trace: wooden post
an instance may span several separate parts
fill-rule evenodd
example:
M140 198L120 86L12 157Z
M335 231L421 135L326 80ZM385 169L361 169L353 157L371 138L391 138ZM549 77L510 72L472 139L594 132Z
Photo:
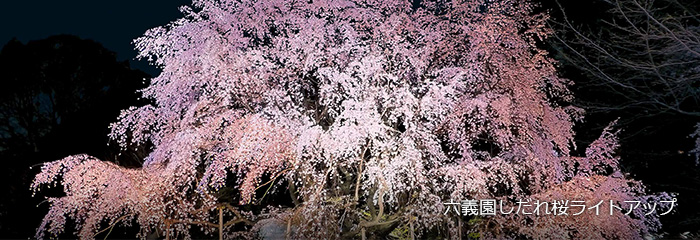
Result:
M411 240L415 240L414 228L413 225L413 217L411 216L409 221L410 231L410 238Z
M223 207L219 207L219 240L223 240Z
M458 218L458 235L459 239L462 239L462 222L461 218L462 217Z
M165 230L166 240L170 240L170 231L169 233L170 226L170 222L167 218L165 221L166 228Z

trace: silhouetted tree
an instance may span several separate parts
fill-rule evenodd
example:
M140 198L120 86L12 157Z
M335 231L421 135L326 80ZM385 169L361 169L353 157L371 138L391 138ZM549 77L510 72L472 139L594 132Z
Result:
M574 104L587 110L587 122L580 125L581 129L602 129L610 119L619 118L622 129L620 154L623 158L622 166L630 173L644 180L651 187L680 193L679 201L688 203L700 201L700 192L696 187L700 182L700 170L692 160L693 140L689 137L700 118L700 24L698 17L699 6L695 0L596 0L592 1L548 1L556 18L551 22L556 32L554 40L550 42L556 51L556 56L566 69L565 76L572 78L576 83L573 89L577 97ZM669 218L668 230L679 231L697 230L700 225L700 207L692 203L679 206L679 214ZM581 132L579 140L583 142L590 141L595 137L593 133Z
M30 199L31 193L28 188L32 174L29 167L48 158L54 158L68 154L89 153L128 166L140 165L144 150L133 148L118 157L119 147L108 147L108 125L119 113L120 109L139 103L137 90L144 87L149 76L140 71L130 69L127 62L118 62L115 54L94 41L81 39L75 36L61 35L30 42L26 45L13 39L0 50L0 159L3 163L0 173L2 197L0 201L0 232L3 237L29 237L36 223L23 221L36 212L36 199Z

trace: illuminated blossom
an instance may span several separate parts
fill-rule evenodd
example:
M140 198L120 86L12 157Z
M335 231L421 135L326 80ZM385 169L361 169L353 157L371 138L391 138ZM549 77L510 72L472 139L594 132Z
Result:
M565 104L572 99L567 80L557 76L554 62L536 45L551 33L545 26L547 15L534 13L532 4L522 0L410 1L337 0L294 1L282 0L262 1L194 0L194 8L182 7L185 17L163 27L153 28L135 42L141 57L147 58L164 70L142 93L155 103L126 110L112 126L111 136L124 147L149 142L155 146L141 169L126 169L82 155L47 163L31 187L35 188L59 180L67 196L51 199L52 206L36 236L43 237L44 232L61 233L68 217L75 221L80 237L92 238L102 225L135 219L143 235L160 228L188 238L195 221L217 222L215 208L225 202L219 198L223 187L234 188L234 205L259 204L257 190L265 185L262 179L271 179L270 187L289 189L275 191L278 198L290 193L294 206L236 216L260 222L280 221L286 224L289 236L301 238L317 237L330 238L386 234L398 229L408 229L417 237L430 233L455 238L468 231L479 231L484 237L590 237L637 238L657 228L657 217L573 218L511 218L500 214L474 225L460 224L456 218L446 215L444 203L452 199L499 199L511 204L529 197L555 197L608 198L619 201L644 198L648 194L640 183L623 178L617 167L616 138L610 128L591 146L584 157L570 156L574 135L572 122L580 117L581 110Z

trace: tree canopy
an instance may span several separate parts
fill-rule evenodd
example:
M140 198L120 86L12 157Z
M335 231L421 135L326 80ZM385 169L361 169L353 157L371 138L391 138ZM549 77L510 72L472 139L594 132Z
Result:
M580 238L638 238L659 228L658 214L646 214L637 208L632 214L563 216L497 215L462 225L461 219L446 214L446 202L463 199L494 199L511 208L519 199L609 201L621 204L627 201L649 202L670 197L667 193L650 194L639 181L626 178L618 167L616 131L610 126L587 148L585 156L573 156L573 122L580 119L581 110L570 105L569 81L558 76L554 61L537 45L552 33L545 25L547 14L535 12L532 4L525 0L482 1L384 1L362 0L297 1L289 0L259 1L195 0L192 7L181 8L185 16L165 26L152 29L134 43L142 56L163 69L141 93L154 103L126 109L112 126L110 136L124 147L152 143L152 150L140 168L126 168L85 155L76 155L44 164L31 187L37 191L41 186L61 184L66 196L49 198L51 207L36 235L62 233L70 217L82 238L94 238L106 226L135 223L141 228L140 238L156 230L166 236L190 238L193 226L202 227L204 232L253 237L272 220L287 224L285 234L297 238L366 237L368 233L382 235L405 231L416 237L434 235L456 238L471 232L487 237ZM268 195L291 198L291 206L275 206L264 199Z

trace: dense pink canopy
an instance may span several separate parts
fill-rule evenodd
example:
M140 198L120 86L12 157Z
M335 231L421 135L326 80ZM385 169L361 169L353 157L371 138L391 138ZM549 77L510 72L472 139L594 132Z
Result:
M485 218L474 225L459 224L456 217L445 215L445 201L465 199L498 199L512 206L516 199L536 198L554 200L577 198L589 201L608 200L619 201L649 199L642 183L626 179L619 171L614 152L618 142L610 128L580 157L570 156L574 135L572 122L580 118L582 110L569 106L568 81L557 76L555 64L538 45L550 32L545 26L547 14L535 13L531 4L522 0L408 1L351 0L313 1L275 0L269 1L195 0L192 7L182 7L184 17L166 26L153 28L135 42L140 54L164 70L142 93L154 104L126 109L112 126L111 136L124 147L149 142L155 146L141 169L127 169L80 154L46 164L31 188L59 180L67 196L50 199L52 206L36 236L43 237L46 230L56 235L63 231L67 216L75 221L80 238L91 238L103 227L116 222L135 223L141 227L141 238L150 232L166 230L183 237L190 237L190 228L198 222L217 221L214 209L224 203L238 206L263 203L255 190L268 188L262 179L272 179L272 194L285 197L287 187L296 205L233 216L257 222L273 219L286 223L294 237L349 237L374 231L408 228L417 236L433 231L455 239L465 231L477 232L486 237L583 238L637 238L660 227L656 215L624 215L551 218L547 217L502 215ZM222 189L232 186L235 202L220 201Z

